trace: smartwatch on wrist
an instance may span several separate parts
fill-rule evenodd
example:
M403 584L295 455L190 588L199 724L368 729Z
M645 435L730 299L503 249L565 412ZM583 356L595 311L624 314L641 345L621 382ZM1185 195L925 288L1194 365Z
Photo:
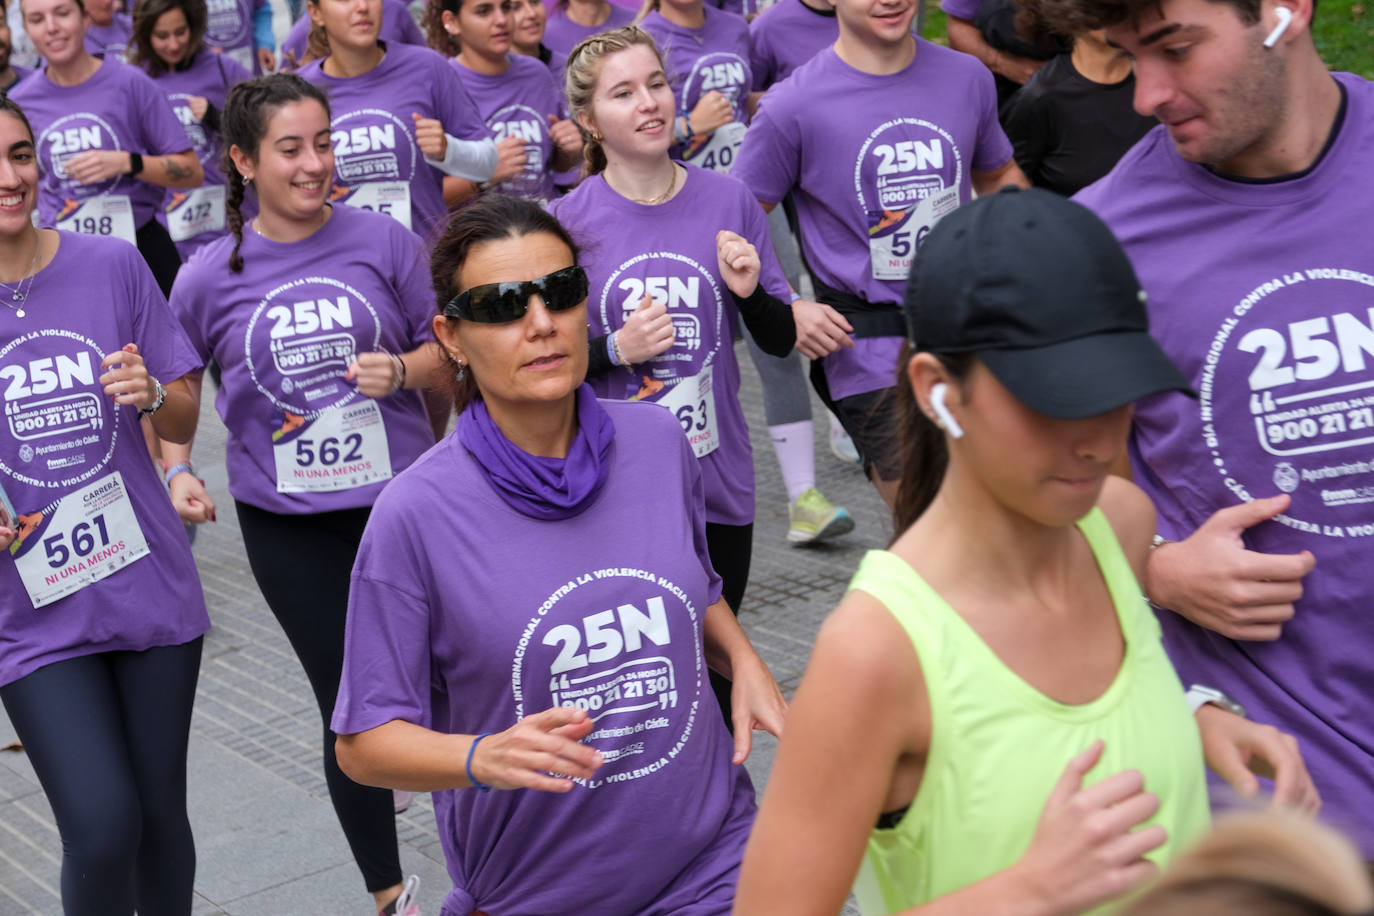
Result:
M130 168L127 174L131 177L137 177L143 170L143 158L139 152L129 152L130 162Z
M1187 691L1186 696L1191 713L1196 714L1201 707L1208 704L1215 705L1242 718L1246 718L1246 711L1242 705L1218 689L1196 684L1192 684Z

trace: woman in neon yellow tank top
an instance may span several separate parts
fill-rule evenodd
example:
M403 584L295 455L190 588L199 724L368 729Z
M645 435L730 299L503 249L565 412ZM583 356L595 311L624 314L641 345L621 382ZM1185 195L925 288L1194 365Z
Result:
M1292 739L1211 705L1192 715L1137 582L1153 539L1154 511L1140 489L1108 474L1124 455L1134 399L1188 386L1148 335L1143 295L1127 259L1105 226L1084 208L1047 192L1005 190L955 210L924 241L906 293L909 335L924 349L906 362L898 414L910 418L895 542L866 556L845 599L822 629L788 721L742 869L735 914L835 914L853 885L863 916L901 912L1069 914L1098 908L1143 881L1170 854L1205 830L1208 818L1203 760L1248 796L1260 790L1255 774L1275 775L1277 800L1313 811L1320 803Z

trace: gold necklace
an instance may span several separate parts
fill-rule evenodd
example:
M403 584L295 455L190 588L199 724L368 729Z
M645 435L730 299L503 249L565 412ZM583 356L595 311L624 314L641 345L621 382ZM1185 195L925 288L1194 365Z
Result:
M670 162L672 171L669 185L666 191L662 194L656 197L647 199L642 199L630 197L629 199L633 202L644 205L657 205L667 200L672 194L676 187L676 180L678 172L678 167Z

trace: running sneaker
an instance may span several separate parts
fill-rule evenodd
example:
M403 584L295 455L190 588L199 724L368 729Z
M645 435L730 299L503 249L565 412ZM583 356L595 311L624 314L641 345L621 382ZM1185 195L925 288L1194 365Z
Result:
M421 916L421 912L417 898L420 881L418 875L411 875L405 881L400 895L384 909L379 912L378 916Z
M393 790L393 803L394 813L398 814L407 810L410 806L413 800L413 793L403 790Z
M853 530L855 522L845 508L833 506L816 488L810 488L802 493L789 507L789 528L786 540L795 545L811 543L843 535Z
M838 421L831 415L830 420L830 433L829 438L830 448L835 457L845 463L857 465L861 463L861 458L851 438Z

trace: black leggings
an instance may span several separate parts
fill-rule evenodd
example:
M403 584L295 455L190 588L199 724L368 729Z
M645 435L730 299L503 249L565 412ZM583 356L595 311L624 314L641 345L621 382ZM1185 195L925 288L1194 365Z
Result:
M164 297L169 297L172 286L182 262L174 243L167 230L154 218L136 229L135 236L138 249L154 275Z
M196 856L186 809L186 758L191 716L201 656L202 638L184 644L147 650L105 652L52 663L0 688L0 698L26 751L53 810L62 840L61 888L65 916L149 916L188 916L191 912Z
M345 624L350 575L370 509L363 508L302 515L281 515L235 501L248 560L260 590L288 638L307 675L323 719L323 759L325 779L336 814L370 893L402 883L392 793L388 790L358 785L341 772L335 754L335 737L329 726L342 674Z
M707 522L706 537L709 556L716 573L722 577L722 595L737 618L747 585L751 561L753 524L736 526ZM733 734L730 697L731 681L712 671L710 675L711 684L728 727Z

